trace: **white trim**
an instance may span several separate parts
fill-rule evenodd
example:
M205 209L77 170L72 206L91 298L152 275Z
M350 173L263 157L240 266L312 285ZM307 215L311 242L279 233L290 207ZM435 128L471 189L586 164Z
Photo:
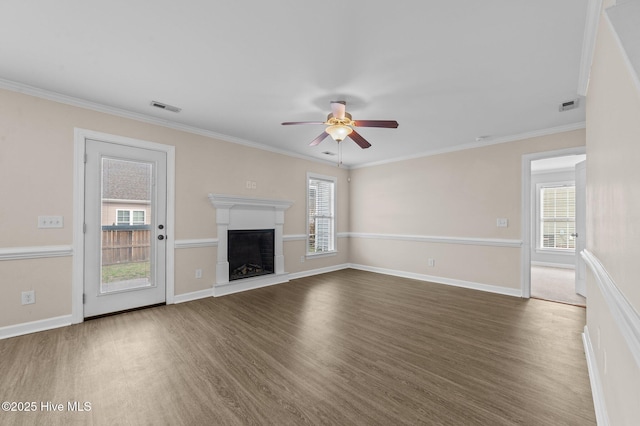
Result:
M73 255L73 246L65 245L61 245L57 246L42 246L22 247L0 248L0 261L13 260L35 259L40 258L67 257Z
M548 262L532 261L531 260L531 265L534 266L538 266L555 268L568 269L575 269L575 264L564 264Z
M175 240L174 247L177 249L197 248L206 247L217 247L219 243L219 238L204 238L202 239L191 239ZM283 235L283 242L292 241L305 241L307 236L304 234L289 234L287 235ZM349 237L349 233L343 233L345 232L336 234L338 238L342 238Z
M140 148L165 152L167 159L167 193L166 230L165 235L168 241L174 241L175 231L175 150L174 146L120 136L79 128L74 128L74 176L73 193L74 209L73 242L72 302L72 323L80 323L84 321L83 307L84 279L84 231L85 213L84 209L85 191L85 150L86 140L90 139ZM165 263L166 269L165 304L174 304L175 280L175 251L167 245Z
M635 86L636 90L640 91L640 77L628 55L626 50L613 24L610 19L609 15L606 10L604 14L605 19L613 35L614 39L622 57L626 67Z
M231 136L154 117L69 96L0 78L0 88L64 104L108 114L142 122L206 137L226 142L233 143L282 155L331 166L335 166L335 162L288 151ZM345 169L353 169L374 166L413 159L497 144L512 142L524 139L582 129L586 127L585 121L513 135L509 135L486 140L481 143L475 142L425 152L391 159L357 165L343 165Z
M297 158L322 164L335 166L335 162L295 153L239 138L159 118L144 114L138 113L77 98L23 84L0 78L0 89L8 90L64 104L95 111L120 117L198 135L222 141L241 145L291 157Z
M595 413L596 417L597 426L608 426L609 422L604 395L604 393L597 365L595 354L587 326L585 326L582 336L583 343L587 364L591 387Z
M287 235L283 235L283 240L284 242L289 241L306 241L307 235L305 234L291 234Z
M338 252L337 250L331 250L333 251L321 252L317 252L311 253L307 252L305 255L305 258L311 260L317 258L330 257L335 256L339 253Z
M507 247L518 248L522 246L522 240L466 237L440 236L411 235L397 234L362 233L352 232L348 234L352 238L360 238L375 239L394 240L420 242L437 243L454 244L469 245L488 246Z
M336 235L337 238L348 238L350 237L350 233L348 232L337 232Z
M174 248L179 249L195 248L210 247L217 247L219 242L218 238L208 238L204 239L192 239L174 240Z
M481 142L473 142L424 152L380 161L350 166L349 169L355 169L375 166L426 157L482 147L505 143L566 132L582 129L586 128L586 122L579 122L565 125L512 135L502 136L504 137L489 138Z
M532 197L534 195L531 188L531 162L537 160L565 156L586 154L586 146L567 148L558 150L526 154L522 155L521 166L522 173L521 178L521 234L522 238L521 263L521 290L523 298L530 298L531 288L531 277L530 273L531 257L531 249L532 229L531 225Z
M320 268L303 271L288 274L291 280L303 278L316 275L347 269L351 267L350 264L342 264Z
M285 210L294 204L293 201L272 199L253 197L249 197L210 193L208 196L212 205L216 208L231 208L238 205L243 206L267 208L272 208L278 210Z
M65 315L41 320L0 327L0 339L4 339L27 334L58 328L71 325L73 321L71 315Z
M280 274L264 275L251 278L247 278L233 281L223 284L216 284L213 288L213 296L218 297L232 294L255 289L289 282L289 273Z
M202 290L181 294L174 296L174 304L182 303L190 301L197 300L213 296L213 288L210 288Z
M504 287L461 280L409 272L356 264L350 264L349 267L355 269L371 272L423 281L476 290L492 293L516 297L521 297L521 290Z
M597 37L600 14L602 7L602 0L588 0L587 11L583 41L578 84L577 93L582 96L587 96L590 73L593 60Z
M631 353L638 367L640 367L640 316L619 289L599 259L592 253L585 249L580 253L595 277L597 285L604 298L607 303L609 310L626 342Z

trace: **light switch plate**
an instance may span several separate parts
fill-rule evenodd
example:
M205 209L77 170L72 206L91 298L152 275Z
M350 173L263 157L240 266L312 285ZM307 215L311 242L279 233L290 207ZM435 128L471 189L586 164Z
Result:
M38 216L38 228L44 229L47 228L63 228L63 216Z

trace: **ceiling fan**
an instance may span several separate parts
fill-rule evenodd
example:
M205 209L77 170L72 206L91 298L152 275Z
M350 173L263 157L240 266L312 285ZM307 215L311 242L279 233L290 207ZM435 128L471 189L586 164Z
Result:
M335 141L340 142L346 137L350 138L363 149L368 148L372 145L369 142L353 129L353 127L366 127L395 128L399 127L397 121L391 120L353 120L351 114L346 112L346 101L331 101L330 103L332 112L328 115L326 122L316 121L294 122L283 122L282 125L315 124L321 124L327 126L323 133L316 137L309 145L313 146L317 145L330 135Z

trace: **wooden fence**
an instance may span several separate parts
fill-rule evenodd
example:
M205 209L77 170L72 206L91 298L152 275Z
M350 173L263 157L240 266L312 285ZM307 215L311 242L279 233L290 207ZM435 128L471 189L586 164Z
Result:
M150 241L151 227L148 225L135 225L131 226L102 226L102 265L104 266L122 263L142 262L150 260Z

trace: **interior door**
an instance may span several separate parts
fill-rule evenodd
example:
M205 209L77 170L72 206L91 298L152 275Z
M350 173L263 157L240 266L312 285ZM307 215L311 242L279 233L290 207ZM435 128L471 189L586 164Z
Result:
M573 235L575 238L575 289L576 293L586 297L586 265L581 255L586 246L586 160L575 165L575 196L576 204L575 217L576 231Z
M165 225L167 205L166 153L153 150L94 140L87 140L85 148L85 215L84 318L166 302L166 232Z

